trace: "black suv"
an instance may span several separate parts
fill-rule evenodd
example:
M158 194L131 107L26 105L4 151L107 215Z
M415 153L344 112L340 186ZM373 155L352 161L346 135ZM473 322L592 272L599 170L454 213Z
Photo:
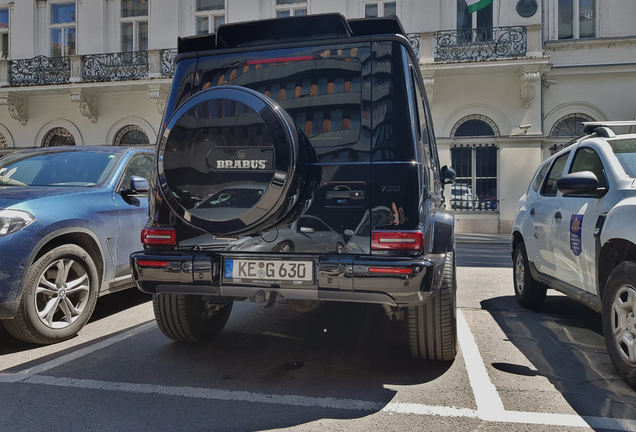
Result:
M141 234L145 250L131 255L134 277L141 291L153 294L156 321L166 337L182 341L207 341L217 335L225 325L234 301L252 300L265 312L279 300L306 311L328 301L380 304L391 319L406 319L412 355L422 359L451 360L456 356L456 297L454 217L443 209L443 184L454 180L454 170L439 165L433 128L416 57L397 18L347 20L340 14L327 14L222 25L217 34L179 39L174 79L160 131L149 209L149 223Z

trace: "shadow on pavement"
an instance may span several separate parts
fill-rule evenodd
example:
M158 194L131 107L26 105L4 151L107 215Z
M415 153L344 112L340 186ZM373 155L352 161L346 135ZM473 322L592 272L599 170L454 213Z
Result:
M143 293L135 288L125 290L111 294L98 298L95 309L88 323L109 317L129 308L142 304L151 300L151 296ZM18 340L9 334L0 321L0 355L6 354L10 354L22 351L26 351L40 347L40 345L36 345Z
M217 389L223 392L246 392L256 395L288 395L310 398L333 398L334 403L340 400L371 401L378 405L378 409L368 410L337 409L327 406L300 406L288 405L253 403L242 400L222 400L153 395L141 395L122 392L85 392L81 405L93 415L95 424L108 424L113 429L130 430L128 422L139 417L139 408L145 406L158 416L151 418L155 430L208 430L200 419L209 419L208 427L214 430L251 431L290 427L327 419L354 419L369 416L394 399L396 392L391 386L409 386L436 381L450 369L452 362L423 362L410 356L403 322L389 321L379 306L330 303L315 311L303 314L283 305L278 305L267 315L259 314L253 304L238 304L225 329L214 342L206 344L195 344L172 342L155 329L59 367L46 374L67 378L166 386L173 388ZM444 379L433 392L417 396L444 404L457 397L457 389ZM96 409L106 398L118 398L118 414L107 419L107 410ZM72 389L52 388L53 393L67 394ZM148 430L146 422L140 430ZM10 422L20 423L14 417Z
M524 366L498 363L491 366L508 373L527 376L544 376L550 381L576 411L583 415L605 417L633 419L636 411L636 395L617 375L607 353L602 334L601 316L585 306L563 295L550 295L550 291L545 303L540 311L535 312L524 309L518 305L514 296L499 297L481 301L482 308L490 313L510 340L535 367L536 371Z

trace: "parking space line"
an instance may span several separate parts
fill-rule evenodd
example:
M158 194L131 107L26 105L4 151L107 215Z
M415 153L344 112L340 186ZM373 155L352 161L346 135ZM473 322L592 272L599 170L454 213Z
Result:
M361 400L311 397L295 395L281 395L205 388L114 382L69 378L62 378L43 375L34 375L22 381L26 383L59 387L153 395L237 402L259 403L312 408L372 412L385 412L401 414L422 415L463 418L478 418L482 420L502 423L531 424L550 426L590 427L622 431L636 431L636 421L632 420L543 413L504 411L483 418L481 414L474 410L458 408L404 403L383 403Z
M133 336L147 331L156 327L156 322L153 321L146 324L91 345L37 366L14 373L4 373L0 372L0 383L5 383L18 382L40 373L44 372L69 362L73 361L121 341Z
M474 395L478 413L481 418L487 418L496 417L504 412L504 406L500 396L496 388L491 382L478 348L467 322L461 310L457 308L457 329L458 337L469 379Z
M311 397L295 395L282 395L206 388L113 382L48 376L39 374L47 371L144 332L156 328L156 322L151 322L32 368L11 374L0 372L0 383L13 383L17 382L58 387L192 398L225 401L258 403L356 411L466 418L478 418L484 421L521 424L533 424L547 426L564 426L636 432L636 420L620 419L562 414L506 411L499 393L491 381L473 335L462 311L457 309L458 339L477 406L477 410L463 408L439 406L430 406L414 403L387 403L349 399Z

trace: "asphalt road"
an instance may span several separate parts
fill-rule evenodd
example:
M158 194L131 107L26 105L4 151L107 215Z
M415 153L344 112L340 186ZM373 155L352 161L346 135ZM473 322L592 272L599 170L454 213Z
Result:
M91 322L76 338L53 346L35 347L12 340L0 329L0 431L84 430L99 431L255 431L279 429L305 431L499 430L504 431L636 430L636 395L615 373L604 346L599 315L565 297L551 291L542 312L531 312L517 306L512 289L512 266L508 244L458 243L458 331L461 352L453 363L422 362L412 359L408 352L403 322L389 321L380 307L330 303L311 313L299 313L285 305L277 305L269 314L260 314L253 303L236 304L226 328L216 342L204 345L175 343L165 338L155 325L149 298L134 290L101 298Z

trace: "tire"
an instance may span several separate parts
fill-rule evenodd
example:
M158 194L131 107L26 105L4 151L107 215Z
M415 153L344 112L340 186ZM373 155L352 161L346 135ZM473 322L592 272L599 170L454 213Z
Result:
M513 277L515 294L518 304L525 308L536 310L542 306L546 298L547 288L542 284L534 280L530 271L528 258L524 243L520 242L516 247L513 256Z
M78 245L66 244L55 248L45 254L32 264L27 271L25 287L17 314L14 319L3 321L8 332L17 339L36 344L51 344L68 339L76 335L87 322L93 313L99 292L99 284L96 266L88 253Z
M284 241L276 245L272 250L272 252L287 253L292 253L295 251L294 244L288 241Z
M614 269L607 280L603 296L602 320L604 337L610 358L621 376L632 389L636 390L636 262L623 262Z
M223 329L229 317L232 307L232 301L226 305L217 305L203 299L199 296L191 295L177 295L161 294L153 296L153 306L155 316L158 326L165 336L176 341L191 342L208 342L214 339ZM216 306L221 306L219 310L215 309Z
M430 360L450 361L454 360L457 354L456 292L455 255L450 251L447 255L440 290L433 294L432 298L423 305L407 307L407 323L411 354L416 358Z

